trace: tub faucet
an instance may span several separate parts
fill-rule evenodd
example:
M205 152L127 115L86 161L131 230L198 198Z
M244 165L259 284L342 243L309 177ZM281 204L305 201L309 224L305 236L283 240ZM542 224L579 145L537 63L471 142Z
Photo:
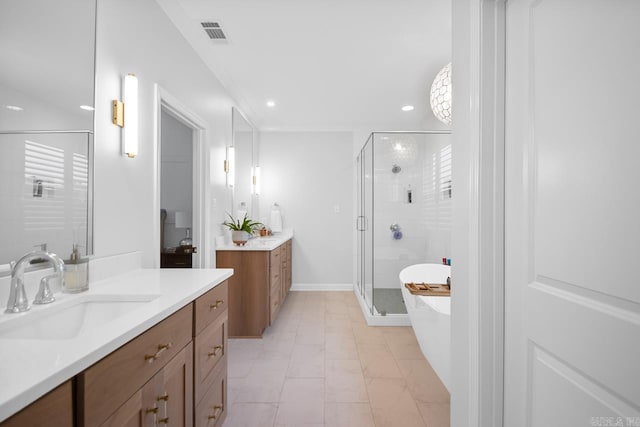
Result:
M55 274L44 277L41 281L39 290L34 301L35 304L44 304L52 302L55 300L49 286L49 281L56 276L60 278L61 286L63 278L64 263L60 257L53 253L42 250L36 250L25 255L16 262L11 261L11 276L10 293L5 313L19 313L29 310L29 306L24 285L24 276L25 264L33 260L42 259L49 261L53 266Z

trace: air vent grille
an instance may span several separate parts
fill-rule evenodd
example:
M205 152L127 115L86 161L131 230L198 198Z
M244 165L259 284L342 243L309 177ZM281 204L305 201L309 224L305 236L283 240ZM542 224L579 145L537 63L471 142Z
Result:
M226 36L218 22L201 22L203 29L210 39L215 40L226 40Z

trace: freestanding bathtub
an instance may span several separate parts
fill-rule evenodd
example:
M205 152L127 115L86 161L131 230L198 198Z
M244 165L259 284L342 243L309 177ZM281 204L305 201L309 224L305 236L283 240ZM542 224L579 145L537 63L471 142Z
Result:
M447 389L450 389L450 297L436 296L422 296L412 295L404 285L404 283L446 283L446 279L451 276L451 266L436 264L416 264L407 267L400 272L399 277L403 295L411 323L421 349L423 353Z

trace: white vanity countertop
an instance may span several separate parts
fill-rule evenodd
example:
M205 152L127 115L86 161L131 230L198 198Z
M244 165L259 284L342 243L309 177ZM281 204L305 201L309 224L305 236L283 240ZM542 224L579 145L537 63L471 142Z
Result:
M277 233L270 236L252 238L243 246L236 245L231 242L227 244L215 247L217 251L271 251L273 250L287 241L293 238L293 230L284 230L283 232Z
M85 298L95 296L111 296L115 298L130 296L144 297L155 296L153 300L93 330L80 332L77 337L70 339L19 339L0 337L0 421L4 420L51 390L84 370L228 278L233 274L233 269L140 269L91 284L89 291L77 294L56 293L56 302L42 306L33 306L29 312L18 314L0 314L0 330L4 330L16 316L42 315L47 310L76 298ZM50 328L55 331L56 325L51 323Z

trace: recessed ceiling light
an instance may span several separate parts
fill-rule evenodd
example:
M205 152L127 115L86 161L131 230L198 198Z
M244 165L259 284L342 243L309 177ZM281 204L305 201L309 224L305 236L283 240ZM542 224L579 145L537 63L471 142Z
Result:
M18 106L12 105L6 105L6 109L8 109L14 111L23 111L23 108Z
M274 101L270 100L266 102L266 105L271 108L275 107L275 105L276 105Z
M94 107L87 105L81 105L80 108L87 111L94 111Z
M402 107L402 111L406 111L405 112L414 110L414 106L410 105L406 105Z

